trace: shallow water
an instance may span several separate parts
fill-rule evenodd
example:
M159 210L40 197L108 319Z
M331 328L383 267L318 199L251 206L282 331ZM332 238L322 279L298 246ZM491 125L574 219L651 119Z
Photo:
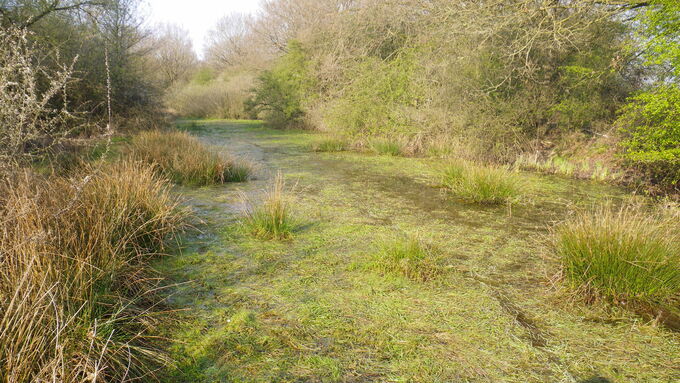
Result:
M194 347L178 346L180 358L188 358L176 373L176 381L315 381L451 381L574 382L603 377L612 381L670 381L679 377L679 338L628 313L604 310L569 301L550 281L559 269L547 246L550 227L573 211L608 200L617 203L628 198L625 190L599 183L522 173L531 189L530 198L517 206L480 206L461 201L437 188L439 160L373 156L359 153L313 153L306 148L316 136L312 133L269 130L256 123L203 121L188 130L227 155L243 157L258 165L254 181L196 189L178 188L200 219L202 233L186 235L183 252L159 265L176 283L191 282L173 290L172 305L192 309L185 319L191 323L175 336ZM376 239L412 234L438 246L446 254L449 272L444 280L425 285L375 274L362 268ZM294 208L302 224L291 243L273 243L254 240L238 230L243 193L256 199L278 171L284 173L295 198ZM232 330L232 323L245 309L258 325Z

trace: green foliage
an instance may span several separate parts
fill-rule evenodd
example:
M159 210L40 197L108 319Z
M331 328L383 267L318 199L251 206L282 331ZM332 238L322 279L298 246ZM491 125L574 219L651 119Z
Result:
M383 273L390 274L400 275L415 281L426 281L434 279L443 274L444 268L441 262L440 251L430 244L425 243L414 237L411 236L378 243L378 250L373 254L370 267Z
M631 166L643 172L648 179L665 187L678 189L680 178L680 86L678 82L680 78L680 3L670 0L656 0L640 15L642 48L646 63L651 69L656 82L647 90L640 92L630 99L628 105L623 108L619 122L627 136L622 145L625 151L623 156Z
M412 112L418 107L423 98L424 91L419 84L416 76L419 72L419 64L416 50L403 50L392 57L384 59L376 57L369 57L361 58L359 62L348 69L346 77L350 83L339 98L332 102L325 120L330 127L340 131L346 131L351 134L368 136L379 134L407 133L415 131Z
M216 77L215 71L211 68L207 67L203 67L197 71L192 78L192 82L198 85L206 85L215 80L217 76Z
M309 61L301 44L292 40L288 45L288 52L278 59L274 67L261 75L253 98L248 101L247 108L256 114L262 115L267 122L275 127L300 127L304 125L304 104L308 102L311 89L314 85L314 81L309 71Z
M653 65L662 67L661 72L657 74L664 78L674 78L677 82L680 77L680 3L675 0L652 0L649 7L645 8L639 18L641 25L640 36L643 41L643 50L644 56L648 65Z
M580 214L560 226L556 233L556 250L562 262L566 279L574 288L578 288L587 293L594 293L605 297L617 299L633 298L647 300L666 300L680 294L680 237L676 226L677 222L652 216L645 212L630 208L613 211L606 208L602 208L590 214Z
M646 173L650 179L664 186L677 187L680 180L680 87L676 85L663 85L649 91L640 93L631 99L630 104L625 107L619 122L624 124L628 137L622 144L625 149L624 158L633 166Z
M457 196L468 201L481 204L491 204L512 203L517 201L525 192L526 186L522 181L519 175L503 167L492 167L475 165L470 163L460 161L449 164L442 172L442 185L448 189Z

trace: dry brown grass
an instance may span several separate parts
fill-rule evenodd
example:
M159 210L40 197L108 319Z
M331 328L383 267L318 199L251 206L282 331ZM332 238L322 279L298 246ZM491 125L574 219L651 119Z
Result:
M0 201L0 382L85 382L126 381L141 377L150 378L163 355L155 351L149 335L155 323L153 291L157 284L148 271L147 262L153 256L162 252L167 239L182 226L184 214L178 207L178 201L169 192L167 181L159 177L150 166L128 160L85 168L79 177L46 179L25 173L6 183Z
M165 175L177 183L189 185L200 186L226 182L237 182L246 181L252 172L252 166L244 161L225 157L186 132L174 131L162 131L157 130L139 133L132 139L132 153L134 157L155 165Z

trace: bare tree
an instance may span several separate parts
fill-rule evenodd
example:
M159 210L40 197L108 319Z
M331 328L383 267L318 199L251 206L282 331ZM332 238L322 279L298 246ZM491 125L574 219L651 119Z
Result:
M254 47L248 42L253 40L251 30L252 18L247 15L239 13L234 13L221 18L210 33L207 46L207 57L210 62L220 67L235 66L243 62L244 56L248 55L248 50Z
M154 39L152 56L155 63L155 67L163 87L168 87L173 85L178 82L186 79L197 64L197 58L187 31L176 25L172 24L162 24L156 29Z
M82 10L93 7L100 7L107 4L108 0L30 0L26 1L16 0L0 0L0 23L4 26L12 26L20 28L27 28L49 15L58 12Z
M29 40L29 31L14 28L0 29L0 63L0 128L0 165L9 166L25 163L30 160L43 157L73 129L77 127L75 116L67 109L67 86L71 80L73 71L72 64L63 66L61 70L53 71L34 60L37 54L36 45Z

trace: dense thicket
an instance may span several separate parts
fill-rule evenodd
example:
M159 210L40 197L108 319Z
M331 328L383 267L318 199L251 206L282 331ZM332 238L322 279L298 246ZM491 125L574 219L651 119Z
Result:
M655 0L650 2L569 0L561 1L507 0L456 2L441 0L268 0L257 18L229 18L219 25L207 52L213 66L224 78L247 68L259 78L247 109L278 126L306 126L349 135L361 141L373 136L399 136L411 153L421 152L433 145L465 146L467 154L488 161L512 162L523 153L536 153L536 158L548 159L556 154L609 160L611 167L623 162L666 187L677 188L678 140L677 94L678 4L669 0Z

